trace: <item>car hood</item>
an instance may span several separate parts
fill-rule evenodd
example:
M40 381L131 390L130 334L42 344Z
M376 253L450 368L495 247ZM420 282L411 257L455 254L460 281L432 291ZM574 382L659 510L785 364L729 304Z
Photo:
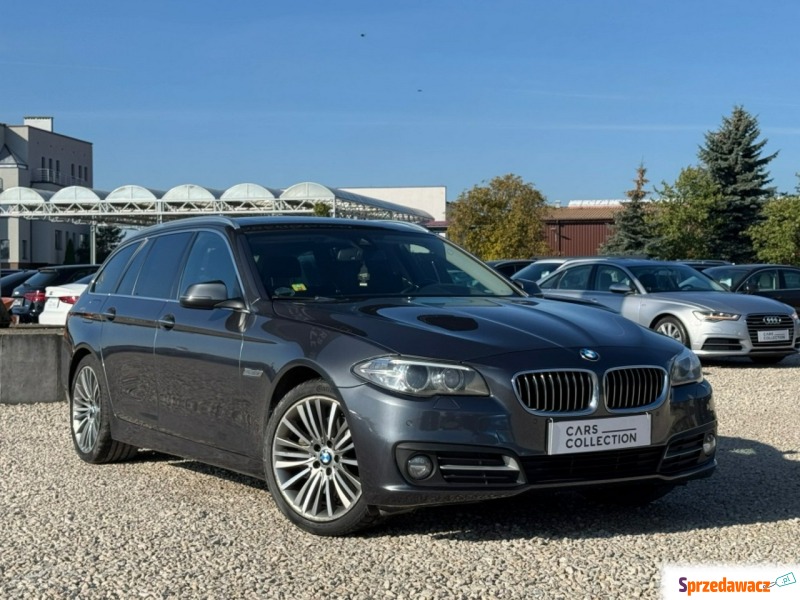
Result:
M431 356L454 361L469 360L511 352L576 348L624 347L658 349L673 355L680 351L680 345L668 338L654 333L610 311L563 302L534 299L462 298L434 298L388 299L384 298L353 303L310 303L281 300L272 302L275 312L282 317L318 324L367 339L394 353L416 356Z
M787 305L775 300L760 296L739 294L732 292L662 292L647 294L644 298L650 300L656 300L693 306L702 309L740 314L761 313L791 314L793 309Z

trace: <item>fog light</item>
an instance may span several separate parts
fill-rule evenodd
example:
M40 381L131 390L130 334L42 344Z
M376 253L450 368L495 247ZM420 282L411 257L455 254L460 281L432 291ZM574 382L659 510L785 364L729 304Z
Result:
M716 439L713 433L707 433L704 438L703 446L702 447L703 451L707 456L713 453L716 447Z
M433 464L431 459L425 455L417 454L408 459L407 464L407 472L410 477L415 480L421 480L430 476L433 471Z

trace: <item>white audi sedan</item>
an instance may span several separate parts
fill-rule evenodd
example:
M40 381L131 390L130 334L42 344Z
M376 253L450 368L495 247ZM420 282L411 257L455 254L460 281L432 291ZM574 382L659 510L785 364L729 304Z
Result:
M800 342L800 325L796 311L790 306L769 298L732 293L711 278L691 267L675 262L638 259L598 258L571 261L539 282L543 297L592 304L608 308L642 325L674 338L693 350L700 358L745 356L759 363L777 363L787 356L797 353Z
M56 286L49 286L45 288L45 305L43 311L40 313L38 322L42 325L59 326L65 325L67 315L85 289L86 289L96 274L93 273L80 279L73 283Z

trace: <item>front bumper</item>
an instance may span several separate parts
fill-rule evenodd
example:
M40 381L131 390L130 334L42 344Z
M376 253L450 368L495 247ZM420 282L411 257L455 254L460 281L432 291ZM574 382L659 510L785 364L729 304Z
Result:
M787 316L773 315L785 321L774 324L762 323L763 315L743 316L740 320L714 323L696 321L688 331L692 350L700 357L771 356L786 356L796 353L800 347L800 328ZM776 340L766 336L773 336L779 332L785 335L786 339Z
M715 453L702 451L707 434L716 435L716 420L710 386L705 382L673 389L667 402L650 411L652 427L650 446L570 454L548 455L548 418L531 414L514 398L501 401L496 398L456 398L406 399L393 396L367 385L340 390L349 411L350 425L357 451L364 496L369 504L387 508L396 508L475 501L510 496L534 489L570 488L640 481L679 483L711 475L716 466ZM433 463L432 475L416 482L407 472L408 459L419 454L427 456ZM588 415L587 420L610 415Z

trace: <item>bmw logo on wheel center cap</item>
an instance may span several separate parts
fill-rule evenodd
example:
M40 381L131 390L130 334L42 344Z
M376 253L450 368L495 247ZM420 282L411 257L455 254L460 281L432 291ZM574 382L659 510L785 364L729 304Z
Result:
M599 359L599 355L596 351L589 349L585 348L580 350L580 356L586 360L592 361L596 361Z
M326 448L321 451L319 456L320 460L323 465L329 465L332 460L332 455L330 451Z

